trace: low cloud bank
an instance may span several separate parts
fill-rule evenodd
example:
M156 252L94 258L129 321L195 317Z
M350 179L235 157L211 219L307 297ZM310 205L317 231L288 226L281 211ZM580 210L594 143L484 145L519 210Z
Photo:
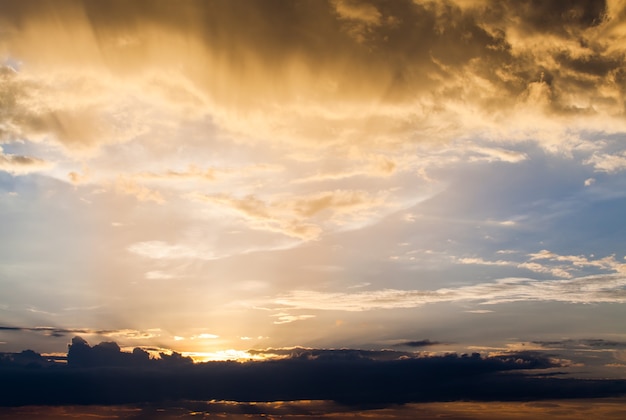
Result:
M142 349L135 349L132 353L122 352L116 343L108 342L91 347L83 338L75 337L70 345L66 365L51 362L31 351L1 356L0 365L3 380L0 384L0 406L84 404L113 404L186 400L268 401L327 400L358 406L377 404L461 400L515 400L606 397L626 394L626 380L601 380L559 379L550 375L532 375L560 365L553 360L537 352L519 352L487 357L477 354L430 356L388 350L382 359L378 353L348 349L334 350L311 349L289 353L286 359L257 362L212 362L195 364L179 354L162 354L160 359L150 358ZM24 359L38 363L23 363Z

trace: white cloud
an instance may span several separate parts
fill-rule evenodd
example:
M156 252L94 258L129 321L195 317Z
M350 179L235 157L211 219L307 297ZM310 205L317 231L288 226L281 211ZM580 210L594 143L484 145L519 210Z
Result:
M504 250L499 250L495 253L500 254L515 254L519 252L519 251L507 249L502 249Z
M533 262L526 262L515 265L517 266L515 267L527 269L534 272L541 273L551 274L557 277L570 278L573 276L565 269L569 267L565 267L559 266L555 267L547 266Z
M457 263L464 264L508 267L512 267L526 269L534 272L550 274L557 277L568 278L573 277L571 271L578 270L585 267L592 267L617 273L626 273L626 264L618 262L613 254L609 256L599 259L591 259L584 256L560 255L547 250L538 251L540 252L528 254L529 260L524 262L513 261L509 260L486 260L480 257L465 257L456 259ZM498 254L511 253L509 252L497 251ZM553 265L554 262L566 264ZM536 261L543 261L544 263L539 263Z
M202 334L195 335L189 338L193 340L196 339L202 339L200 340L209 339L214 339L219 338L219 336L214 334L208 333L200 333Z
M484 260L483 258L475 257L467 257L463 258L458 258L458 262L462 264L469 264L493 266L514 266L517 264L513 262L501 260L493 261Z
M527 154L522 152L500 148L490 147L470 146L467 151L477 153L479 156L470 156L470 161L485 161L490 162L499 161L511 163L517 163L525 160L528 158Z
M171 245L162 241L147 241L133 244L128 247L129 251L141 256L153 259L186 259L186 258L210 260L217 258L214 254L208 251L201 250L184 245Z
M600 259L590 259L581 255L576 256L572 255L560 255L547 250L542 250L536 253L529 254L531 261L538 260L543 260L563 262L569 263L576 267L595 267L600 269L609 270L622 274L626 273L626 264L618 262L615 257L615 255L610 255Z
M161 280L172 279L174 276L165 272L156 270L157 271L152 271L146 272L144 276L145 276L146 279L155 280Z
M272 251L289 249L295 247L299 242L294 241L288 242L284 242L271 245L254 246L244 245L227 249L221 249L217 250L209 246L202 240L199 241L195 240L184 243L171 244L163 241L154 240L134 243L127 247L128 251L141 257L159 260L192 259L199 260L214 260L261 251ZM256 288L261 288L266 286L261 282L243 282L238 287L250 290Z
M588 165L593 165L596 172L600 172L613 173L625 170L626 168L626 152L615 153L617 154L598 153L594 153L591 157L583 162Z
M296 321L310 319L315 317L315 315L306 315L308 314L300 315L293 315L286 313L283 312L272 315L272 317L276 317L278 319L273 323L278 325L283 324L294 322Z

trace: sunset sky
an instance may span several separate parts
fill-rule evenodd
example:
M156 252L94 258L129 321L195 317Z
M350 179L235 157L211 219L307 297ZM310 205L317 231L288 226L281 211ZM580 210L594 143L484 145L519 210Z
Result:
M362 1L342 0L194 1L0 0L0 351L65 352L72 337L179 351L202 360L253 356L246 350L291 347L482 353L533 350L555 354L571 372L581 376L626 378L626 1L554 1L530 0Z

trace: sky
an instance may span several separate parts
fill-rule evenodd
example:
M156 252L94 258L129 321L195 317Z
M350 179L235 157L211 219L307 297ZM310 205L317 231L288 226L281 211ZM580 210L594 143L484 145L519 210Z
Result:
M523 350L549 353L560 361L562 370L581 377L626 378L626 96L626 4L623 0L555 2L532 0L361 1L351 0L242 1L0 0L0 352L14 352L29 348L46 353L63 353L76 334L91 342L116 341L120 346L173 350L200 360L251 358L289 348L464 352L494 355Z

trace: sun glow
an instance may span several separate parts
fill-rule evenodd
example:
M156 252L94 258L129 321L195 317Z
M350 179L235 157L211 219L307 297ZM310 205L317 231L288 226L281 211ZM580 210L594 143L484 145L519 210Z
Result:
M246 350L226 349L228 350L221 350L210 352L182 352L184 356L190 357L197 363L219 361L230 361L239 362L256 361L273 360L283 358L285 357L272 354L254 354L250 353Z

